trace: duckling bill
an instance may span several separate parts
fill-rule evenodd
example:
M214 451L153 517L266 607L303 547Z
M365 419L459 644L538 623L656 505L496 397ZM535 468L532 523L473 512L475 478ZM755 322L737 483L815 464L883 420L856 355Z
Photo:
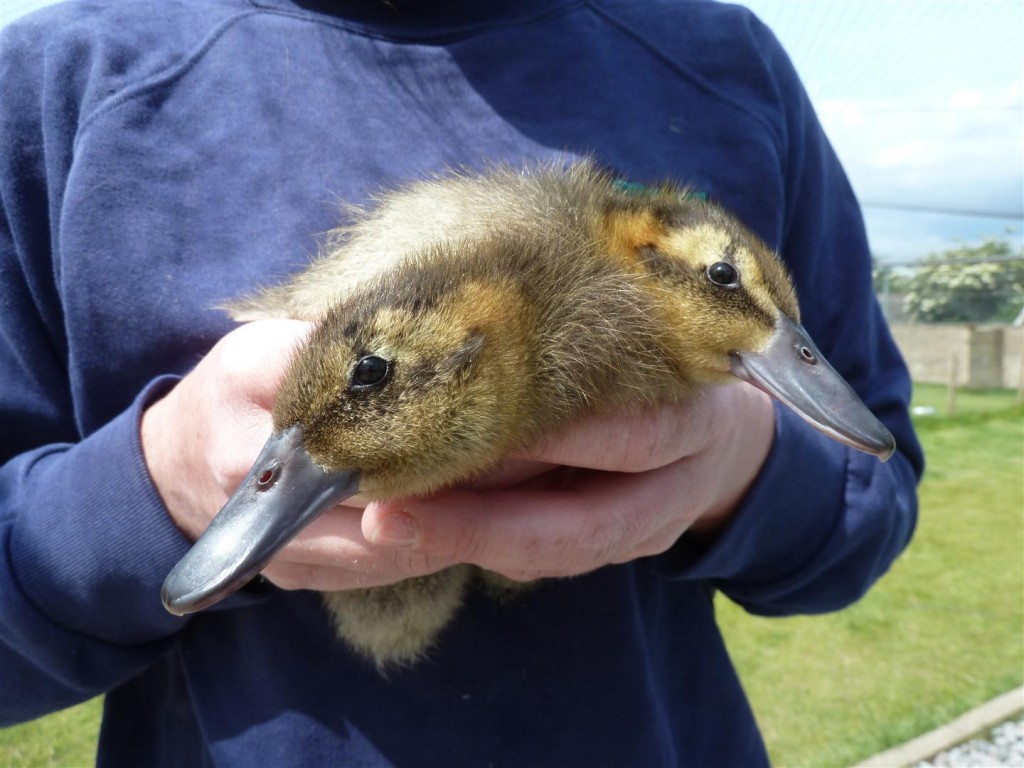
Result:
M292 362L273 410L274 432L238 490L164 582L163 603L175 615L198 611L223 599L256 575L288 541L320 514L356 492L377 499L421 495L467 480L582 414L683 399L700 388L737 377L765 390L830 437L886 460L895 449L893 438L816 348L801 324L791 280L774 253L722 209L669 185L637 193L584 160L566 168L500 169L481 175L450 175L393 192L336 238L327 254L289 282L232 306L236 320L286 316L315 321L314 332ZM423 655L451 619L471 581L489 576L466 565L386 587L327 594L326 601L344 640L381 665L410 662Z

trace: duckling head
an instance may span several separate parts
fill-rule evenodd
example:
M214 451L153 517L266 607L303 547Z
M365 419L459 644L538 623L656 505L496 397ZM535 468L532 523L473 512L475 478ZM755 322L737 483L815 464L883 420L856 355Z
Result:
M326 469L342 468L360 477L359 492L370 498L423 495L478 473L501 458L529 421L529 390L520 383L529 373L531 308L515 285L469 279L453 289L436 293L420 283L411 284L415 291L393 302L376 288L329 311L295 359L280 388L273 412L275 433L301 433L304 449L315 464Z
M282 383L273 410L273 434L234 495L164 582L163 602L171 613L184 614L210 606L251 580L288 541L325 510L356 493L372 498L423 495L467 478L498 462L536 421L529 387L522 384L533 349L526 327L533 314L519 287L494 278L459 280L421 278L414 281L400 269L328 311L296 354Z
M665 186L614 200L605 219L605 235L611 252L650 282L666 327L673 328L671 342L681 378L704 384L734 376L754 385L785 404L814 427L842 443L887 460L895 449L894 439L837 371L830 365L801 324L799 304L788 272L772 249L719 206L693 197L687 191Z

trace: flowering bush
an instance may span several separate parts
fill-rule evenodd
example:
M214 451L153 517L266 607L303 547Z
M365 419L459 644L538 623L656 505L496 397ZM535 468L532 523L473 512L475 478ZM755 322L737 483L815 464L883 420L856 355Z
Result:
M1024 306L1024 248L1015 253L1008 242L990 239L977 246L962 246L923 258L913 274L901 279L904 309L911 318L924 322L1012 322Z

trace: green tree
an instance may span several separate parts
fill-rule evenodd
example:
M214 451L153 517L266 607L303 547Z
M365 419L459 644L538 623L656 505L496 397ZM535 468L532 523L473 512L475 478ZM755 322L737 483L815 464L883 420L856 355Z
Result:
M910 317L923 322L1011 322L1024 307L1024 249L1001 240L988 239L979 245L963 245L938 254L932 254L921 259L919 266L901 287L905 290L903 302L904 309Z

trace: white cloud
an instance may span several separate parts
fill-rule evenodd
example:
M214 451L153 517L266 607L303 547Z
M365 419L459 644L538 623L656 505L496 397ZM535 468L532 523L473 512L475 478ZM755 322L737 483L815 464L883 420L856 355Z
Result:
M861 198L869 201L908 204L969 211L989 211L1020 215L1024 206L1024 135L1021 111L970 109L889 111L869 102L856 103L846 100L838 108L827 102L822 105L821 119ZM970 99L984 103L988 98L983 89L976 89Z
M949 99L949 107L956 109L975 109L983 107L985 103L984 97L980 91L976 90L956 90L951 95Z
M862 202L972 212L1016 213L1016 220L915 213L897 209L865 206L871 244L880 255L903 260L950 247L952 237L970 242L986 235L1000 235L1010 223L1020 232L1024 207L1024 61L1020 53L1020 31L1024 24L1024 5L1018 0L970 2L855 0L745 0L747 4L776 32L801 74L825 128Z

